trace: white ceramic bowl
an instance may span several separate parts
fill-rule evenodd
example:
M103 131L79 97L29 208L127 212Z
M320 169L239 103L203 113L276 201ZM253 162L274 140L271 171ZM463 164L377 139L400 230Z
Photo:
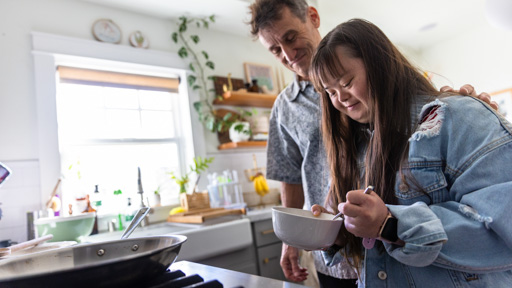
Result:
M93 230L96 212L90 212L69 216L64 216L41 218L35 220L34 223L39 237L49 234L53 235L52 241L80 241L80 238L84 236L88 236Z
M332 246L337 236L343 222L340 218L332 220L335 215L323 213L318 216L314 216L311 211L302 209L279 207L272 207L272 216L274 232L279 239L289 246L307 250L316 250Z

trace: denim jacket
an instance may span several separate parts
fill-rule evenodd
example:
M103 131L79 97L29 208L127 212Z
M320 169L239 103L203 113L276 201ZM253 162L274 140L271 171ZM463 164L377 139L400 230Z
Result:
M512 287L512 227L510 223L512 203L512 125L490 107L471 97L453 96L436 100L423 106L419 114L419 125L409 141L408 167L415 180L414 184L404 183L398 174L394 193L398 199L398 205L387 205L390 212L398 221L397 236L406 243L404 247L377 241L379 245L366 251L359 287Z

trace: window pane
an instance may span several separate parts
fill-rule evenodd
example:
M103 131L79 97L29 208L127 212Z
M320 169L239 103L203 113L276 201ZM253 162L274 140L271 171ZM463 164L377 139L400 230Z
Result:
M167 111L141 111L142 127L143 132L144 130L144 137L151 138L171 138L175 137L173 114Z
M138 110L107 110L106 113L107 118L105 123L107 128L106 135L103 137L114 138L139 138L141 131L140 118L140 114Z
M140 101L140 105L141 109L158 110L172 110L172 97L176 95L172 93L167 92L153 91L148 91L142 90L139 91Z
M70 147L62 156L62 169L65 179L67 191L62 190L73 195L80 190L86 193L92 193L96 184L109 196L111 203L108 205L112 211L116 209L125 207L127 197L131 197L133 205L139 205L140 199L137 180L139 166L141 170L141 177L145 196L149 198L159 186L163 199L169 202L178 200L178 188L170 178L169 171L179 171L178 147L174 142L169 144L97 145L89 145ZM121 189L122 197L113 198L113 191ZM72 181L77 179L77 170L82 178L78 181ZM72 169L68 169L71 164L76 164ZM122 198L122 201L111 200Z
M111 108L134 109L139 109L139 103L137 90L121 88L103 87L101 92L105 98L105 103L106 107Z
M176 93L96 86L67 83L59 83L57 90L57 105L59 141L61 156L61 171L65 178L63 185L63 195L65 203L72 203L77 194L92 193L96 184L111 198L105 200L108 210L100 213L117 213L126 206L126 198L131 197L133 207L139 207L141 194L137 194L137 167L141 168L143 188L146 196L151 201L155 190L160 189L163 204L177 203L179 188L170 177L169 172L179 172L181 148L176 133L176 118L174 106L178 99ZM122 196L113 196L114 190L122 190ZM82 177L78 181L77 170ZM112 143L112 140L123 140ZM71 163L73 168L69 170Z

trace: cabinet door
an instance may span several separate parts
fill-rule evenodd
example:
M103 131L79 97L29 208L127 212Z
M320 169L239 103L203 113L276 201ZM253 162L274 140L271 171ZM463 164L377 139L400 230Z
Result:
M254 239L257 247L275 243L280 241L277 237L274 232L272 223L272 219L269 219L261 221L255 222L253 224L254 231L253 229L254 236Z
M260 275L266 277L280 280L287 281L284 275L280 266L280 260L282 245L280 241L278 243L259 248L258 249L258 264Z
M251 246L246 248L238 250L222 255L220 255L204 259L197 260L193 261L198 263L212 266L251 274L258 275L257 267L256 262L256 252L254 247Z

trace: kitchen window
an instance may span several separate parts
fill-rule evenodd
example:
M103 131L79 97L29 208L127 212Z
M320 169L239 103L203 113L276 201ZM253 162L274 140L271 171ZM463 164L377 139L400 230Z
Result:
M141 168L142 182L145 196L149 197L167 179L162 179L163 170L172 169L181 172L191 165L193 157L205 154L202 125L193 113L192 103L199 99L199 95L190 89L186 82L177 79L186 79L189 72L187 64L175 53L145 49L137 49L123 45L112 45L89 40L37 32L32 32L36 102L36 112L34 116L38 124L37 151L35 156L39 163L41 205L44 206L59 177L66 176L59 191L62 196L64 213L77 193L93 193L96 184L106 193L113 194L113 190L121 190L124 196L133 196L132 205L138 205L140 197L137 193L137 167ZM61 67L76 68L104 73L100 78L90 79L88 74L82 79L59 80L65 74ZM178 196L168 194L174 193L175 187L162 195L162 204L179 204ZM83 191L77 192L66 183L71 178L77 178L80 172ZM165 90L158 84L161 79L174 79L174 88ZM125 78L144 80L136 83L115 82ZM61 109L64 104L68 106L65 110Z
M94 191L96 185L109 197L113 197L113 191L122 190L122 201L111 201L110 209L115 209L114 205L127 206L125 198L130 197L133 203L140 203L137 186L138 168L142 171L146 200L152 202L155 189L164 196L177 198L178 189L169 178L169 172L180 170L182 150L180 124L178 81L177 77L169 78L60 66L57 70L57 115L61 169L68 191L74 191L71 197L82 198Z

